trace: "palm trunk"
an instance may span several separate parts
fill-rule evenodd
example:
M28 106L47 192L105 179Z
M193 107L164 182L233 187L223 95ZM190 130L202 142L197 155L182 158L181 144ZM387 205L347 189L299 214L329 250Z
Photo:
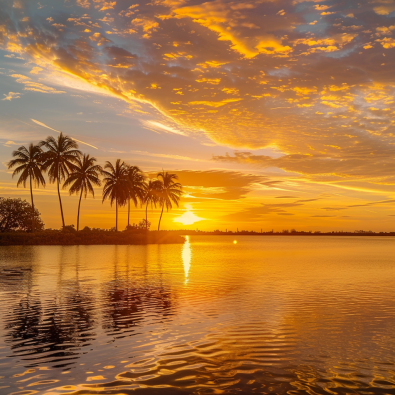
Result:
M60 189L59 184L60 184L59 175L59 170L58 172L57 184L58 194L59 200L61 213L63 229L65 228L64 216L63 211L61 197L60 193Z
M130 225L130 197L128 200L128 228Z
M81 187L81 192L79 202L78 208L77 221L77 232L79 229L79 223L80 209L82 194L83 190Z
M160 217L158 227L158 232L160 230L160 226L161 220L163 213L164 208L164 204L163 203L162 208L161 214Z
M116 199L116 233L118 230L118 203Z
M32 213L32 233L34 233L35 227L35 219L34 221L35 211L33 198L32 185L32 177L30 174L30 191L31 195Z
M148 202L147 200L146 209L146 231L148 231L148 225L147 212L148 206Z

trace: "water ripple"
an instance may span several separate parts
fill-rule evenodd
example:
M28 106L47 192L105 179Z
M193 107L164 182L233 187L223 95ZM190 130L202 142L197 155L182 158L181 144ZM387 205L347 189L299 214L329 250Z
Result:
M242 238L236 246L225 237L192 237L187 246L105 246L4 248L0 250L0 393L24 395L43 394L279 394L395 394L395 307L393 239L377 237L371 240L321 238L312 245L310 238Z

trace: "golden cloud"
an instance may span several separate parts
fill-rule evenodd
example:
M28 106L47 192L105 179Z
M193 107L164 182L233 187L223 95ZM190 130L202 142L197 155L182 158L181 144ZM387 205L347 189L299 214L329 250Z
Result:
M374 22L370 16L376 6L389 6L393 3L368 3L363 6L363 13L354 12L353 25L334 23L331 15L322 15L313 29L295 3L264 1L239 2L219 0L209 2L197 1L191 6L184 1L143 1L138 4L127 2L85 1L74 2L73 15L45 15L48 23L44 29L32 14L22 25L0 25L0 44L3 49L20 54L35 63L31 73L39 72L36 80L21 74L11 74L27 90L43 93L61 93L67 90L51 87L43 75L54 73L76 77L94 89L101 90L122 99L133 107L129 111L143 111L132 103L149 103L170 120L173 130L204 133L214 142L236 148L256 149L274 145L289 159L268 161L271 165L306 174L309 166L322 170L333 165L335 178L344 175L365 177L373 182L387 182L391 177L384 171L393 161L394 123L390 115L395 112L393 67L391 53L395 45L392 37L393 27L387 17L374 14ZM83 14L89 5L106 12L105 17ZM254 156L247 156L236 163L262 165ZM313 12L326 12L317 0ZM312 153L323 156L314 161L305 156ZM354 26L363 26L356 34ZM354 171L354 166L359 168L358 176ZM358 165L363 158L366 166ZM352 156L355 160L341 160ZM375 165L379 156L380 166ZM295 29L299 25L304 29Z

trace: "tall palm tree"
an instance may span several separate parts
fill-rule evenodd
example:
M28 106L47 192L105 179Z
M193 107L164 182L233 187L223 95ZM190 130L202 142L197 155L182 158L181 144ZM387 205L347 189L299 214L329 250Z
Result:
M63 229L65 224L59 185L61 181L66 179L75 168L75 164L77 160L78 155L82 155L78 148L77 142L71 138L60 133L57 139L51 136L47 137L47 139L40 142L40 146L45 148L46 150L43 156L44 159L42 167L44 171L48 171L49 179L51 183L57 182L57 187L61 213Z
M128 207L128 227L130 224L130 201L132 200L135 206L137 206L139 200L142 201L144 197L145 177L141 170L138 166L128 166L127 172L129 181Z
M163 213L164 207L166 206L167 211L172 208L172 202L178 207L180 199L182 195L182 185L178 182L175 181L178 180L178 176L175 174L162 171L157 176L161 184L161 187L159 195L159 200L162 207L161 213L158 226L158 231L160 230L160 226L161 220Z
M154 206L156 209L156 205L159 199L159 194L161 190L161 182L158 180L150 180L145 184L145 188L143 202L146 203L146 229L148 232L148 220L147 216L148 205Z
M24 146L19 147L16 151L13 151L12 156L16 158L12 160L8 163L8 170L18 165L13 172L12 177L18 174L20 174L17 185L23 184L23 187L26 187L26 182L29 177L32 209L32 232L34 232L35 226L34 215L35 211L33 197L32 185L33 181L38 188L41 184L45 187L46 183L42 173L42 158L43 152L39 145L35 145L30 143L28 149Z
M79 201L77 219L77 232L79 229L79 225L80 209L82 194L86 198L89 191L94 198L94 192L93 185L100 186L101 182L99 178L99 174L101 174L102 170L101 166L94 163L97 161L95 157L90 157L89 154L83 154L83 156L78 156L76 160L74 169L65 182L62 188L70 187L69 192L71 196L71 194L80 192L80 196Z
M103 170L102 173L104 177L103 198L102 202L109 197L111 205L115 202L116 206L116 231L118 231L118 205L122 206L125 205L129 196L129 187L128 168L127 164L119 159L118 158L114 166L111 162L107 161L103 169L107 169L110 171Z

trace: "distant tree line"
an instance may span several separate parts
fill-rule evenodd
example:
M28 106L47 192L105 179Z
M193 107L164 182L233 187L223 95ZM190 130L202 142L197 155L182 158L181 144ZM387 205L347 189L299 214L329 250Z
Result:
M128 206L128 222L127 229L131 228L130 223L130 214L131 204L145 206L146 217L144 223L147 231L149 229L148 212L148 206L155 207L159 206L161 210L158 226L159 231L164 210L169 211L174 204L178 207L182 192L182 186L179 182L176 174L163 171L159 172L156 179L149 180L138 166L132 166L117 158L115 165L109 161L105 161L104 168L97 164L97 159L81 152L76 141L61 132L57 139L51 136L37 144L30 143L28 147L22 146L12 153L13 159L8 164L8 169L14 169L12 176L19 175L17 186L21 185L25 187L29 181L31 202L30 210L25 203L18 203L25 213L30 211L31 226L19 226L15 229L36 231L44 227L34 204L33 193L33 184L38 187L47 185L43 174L47 173L50 184L56 182L63 230L66 227L64 217L60 188L68 188L70 195L79 193L79 201L77 213L77 232L79 228L80 211L82 196L86 198L88 194L94 195L94 188L103 185L102 203L108 198L112 207L115 202L116 213L115 230L118 231L118 207Z

